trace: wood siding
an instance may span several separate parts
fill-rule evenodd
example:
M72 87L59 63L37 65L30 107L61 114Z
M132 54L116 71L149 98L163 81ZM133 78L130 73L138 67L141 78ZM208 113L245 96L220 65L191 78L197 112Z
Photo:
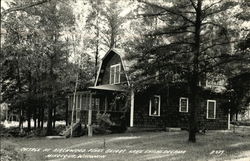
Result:
M144 92L135 96L135 106L134 123L135 127L152 127L156 128L173 127L179 127L184 129L188 129L189 123L188 125L191 106L189 102L189 108L188 112L179 112L179 101L180 97L187 97L188 99L187 93L182 90L175 89L173 88L168 91L168 89L162 89L162 87L160 91L148 90L151 92ZM202 96L201 103L198 113L198 117L197 122L200 130L204 128L210 130L221 129L227 129L227 121L228 117L221 107L221 103L226 100L213 96ZM161 115L159 116L149 116L149 101L151 96L160 94L161 98L161 107L160 111ZM216 100L216 119L206 119L207 105L207 100L209 99Z

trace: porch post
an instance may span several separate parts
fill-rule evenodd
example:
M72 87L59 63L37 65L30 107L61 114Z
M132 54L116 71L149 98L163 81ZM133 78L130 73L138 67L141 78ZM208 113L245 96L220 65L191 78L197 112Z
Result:
M131 89L131 102L130 115L130 127L133 127L134 119L134 91L135 90Z
M105 98L105 105L104 103L105 106L104 113L106 113L108 104L107 97L106 95Z
M90 93L89 98L89 103L88 118L88 136L92 136L92 93Z
M82 110L82 99L83 95L81 93L80 98L80 110Z

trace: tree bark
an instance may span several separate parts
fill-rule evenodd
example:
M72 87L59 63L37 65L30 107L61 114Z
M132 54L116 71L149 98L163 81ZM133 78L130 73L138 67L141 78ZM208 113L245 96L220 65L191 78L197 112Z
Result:
M31 115L29 111L30 111L30 106L27 112L27 119L28 125L27 130L30 131L31 129Z
M55 128L56 118L56 107L54 107L53 110L53 128Z
M43 129L44 121L44 107L42 107L41 110L41 118L40 122L41 120L41 124L40 128Z
M20 95L22 91L21 82L20 73L19 64L18 60L16 60L17 66L17 78L16 76L17 82L18 92ZM19 119L19 129L21 133L23 130L23 118L24 120L23 115L23 103L20 104Z
M202 0L197 0L196 14L195 27L194 41L193 50L194 52L193 67L191 76L191 80L189 80L190 84L191 94L191 106L192 104L191 110L189 124L189 141L192 142L196 142L196 133L198 129L197 128L197 108L199 105L199 97L198 93L199 89L199 65L200 45L200 34L202 21L201 23L202 9L201 10L202 5Z
M37 126L39 129L41 126L41 109L40 104L38 108L38 112L37 119L38 117ZM40 100L39 101L40 103Z
M195 80L191 80L190 85L190 91L191 89L190 98L191 107L190 111L189 126L189 141L192 142L196 142L196 132L198 131L197 124L197 111L199 103L199 100L198 95L199 91L196 81L197 83L197 76L192 76L193 79L195 79Z
M52 123L53 119L52 121L53 117L52 119L53 105L53 82L54 84L53 80L54 82L53 75L53 57L50 57L50 70L49 74L50 78L49 80L50 86L50 93L49 100L50 104L49 102L48 115L47 126L47 130L46 135L51 135L52 133Z
M37 127L37 107L35 107L33 115L34 125L34 129L38 128Z
M68 112L69 114L68 109L69 100L68 102L69 99L66 99L65 103L66 107L66 112L65 116L66 126L70 125L69 124L68 119Z
M52 105L53 107L52 101L53 97L51 95L50 97L50 103L48 111L48 115L47 126L47 131L46 135L51 135L52 133L52 113L53 109Z

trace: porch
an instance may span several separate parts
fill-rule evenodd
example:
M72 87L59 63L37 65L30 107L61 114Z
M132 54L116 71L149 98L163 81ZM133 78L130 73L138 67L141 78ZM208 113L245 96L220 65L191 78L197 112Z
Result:
M72 123L74 124L80 122L84 126L91 127L98 124L98 116L104 114L108 114L111 122L115 125L125 124L127 127L131 125L129 117L130 105L132 104L129 102L130 98L130 92L122 87L117 85L102 85L100 86L90 87L88 91L77 92L76 94L70 94L68 98L68 119L70 120L70 124Z

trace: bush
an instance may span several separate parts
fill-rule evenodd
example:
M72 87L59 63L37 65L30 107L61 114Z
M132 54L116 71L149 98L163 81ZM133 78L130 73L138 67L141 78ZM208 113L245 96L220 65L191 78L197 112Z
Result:
M111 133L120 133L125 132L127 128L126 126L126 122L124 117L121 117L120 119L120 123L117 124L111 121L110 116L110 114L104 113L102 114L97 114L96 119L97 117L97 125L94 129L94 132L98 134Z

